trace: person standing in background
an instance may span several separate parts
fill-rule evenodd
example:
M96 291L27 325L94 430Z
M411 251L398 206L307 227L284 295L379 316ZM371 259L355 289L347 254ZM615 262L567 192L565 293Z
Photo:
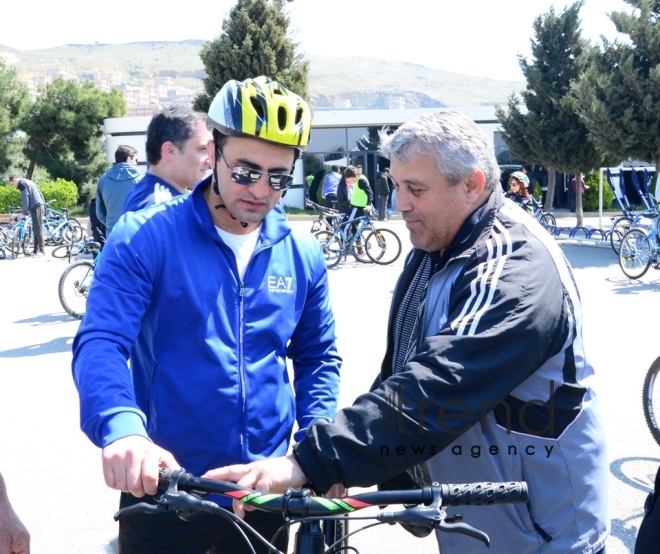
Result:
M389 182L389 168L385 167L379 176L376 182L375 192L376 196L376 208L378 215L378 221L384 221L387 217L387 204L390 193Z
M154 116L149 124L147 131L146 151L149 168L145 175L130 192L126 199L122 213L139 210L154 204L163 202L192 190L196 183L205 178L210 168L210 161L206 150L206 146L211 137L210 131L206 128L205 115L185 106L177 105L165 109Z
M96 215L101 223L106 227L105 237L111 232L116 222L123 213L124 203L128 195L135 185L142 179L142 175L136 167L138 162L137 151L134 147L127 145L120 145L115 152L115 164L98 180L96 192Z
M19 214L19 220L29 214L32 220L32 227L34 234L34 248L31 256L45 255L44 248L44 227L43 223L44 215L45 201L43 195L34 181L12 175L9 179L10 184L20 190L22 209L23 214Z

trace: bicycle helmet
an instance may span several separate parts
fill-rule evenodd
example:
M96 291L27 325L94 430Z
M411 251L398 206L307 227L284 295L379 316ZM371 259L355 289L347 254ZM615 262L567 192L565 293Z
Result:
M226 82L213 100L208 111L207 124L223 134L233 136L256 137L273 143L292 147L302 151L308 146L311 128L311 111L306 101L277 82L261 75L254 79L247 79L241 82L234 80Z
M529 178L521 171L516 171L516 172L511 173L510 178L514 178L521 182L527 189L529 186Z

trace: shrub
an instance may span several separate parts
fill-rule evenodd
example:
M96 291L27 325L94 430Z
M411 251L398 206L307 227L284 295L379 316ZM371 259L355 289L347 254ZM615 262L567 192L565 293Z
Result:
M65 207L72 207L77 204L78 196L78 190L75 183L58 177L55 181L48 179L42 182L39 186L46 202L54 201L51 206L57 209L61 209Z
M597 211L599 206L599 182L600 178L598 173L590 173L585 176L585 182L589 188L585 191L583 199L583 205L584 211ZM614 200L614 195L612 191L605 181L603 183L603 210L607 210L611 208Z
M2 183L0 186L0 213L4 214L9 212L9 206L20 206L21 202L20 195L19 191L13 186L12 186L7 183Z

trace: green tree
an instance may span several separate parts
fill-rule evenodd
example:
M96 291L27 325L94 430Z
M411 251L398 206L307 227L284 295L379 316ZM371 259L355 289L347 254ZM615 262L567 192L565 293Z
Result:
M45 167L54 179L61 178L75 182L80 190L85 183L93 181L100 176L107 167L106 157L103 151L101 127L105 118L123 116L126 112L126 104L120 89L113 89L109 94L100 90L90 81L79 84L58 78L43 89L35 104L21 122L21 127L29 136L24 152L30 161L29 178L35 165Z
M239 0L222 24L223 32L217 39L204 43L200 53L200 57L205 67L207 76L204 80L205 92L197 96L193 104L194 109L206 113L212 100L227 80L235 79L240 81L262 75L272 78L304 98L307 97L309 63L296 53L296 44L286 37L290 19L282 13L278 2L271 3L266 0Z
M18 81L16 69L7 66L2 58L0 58L0 174L10 169L16 148L16 144L20 142L15 133L19 128L18 122L29 105L29 98L27 88Z
M579 0L557 15L554 8L536 18L533 25L535 38L531 40L533 62L520 58L520 65L527 82L526 90L521 93L528 112L523 113L514 97L509 98L508 113L498 107L497 112L498 119L503 128L503 136L512 153L517 157L532 162L540 162L549 169L549 185L545 208L550 209L556 183L555 170L576 175L577 182L581 181L583 173L592 169L601 163L603 156L590 139L588 130L579 115L579 102L572 93L572 86L584 71L589 61L590 44L581 37L579 13L585 0ZM583 225L582 197L581 188L577 186L576 203L577 225Z
M592 132L593 141L604 150L621 159L632 158L653 162L657 173L660 169L660 2L656 0L624 0L635 9L632 13L614 12L610 16L618 32L627 35L627 39L622 42L615 40L612 44L603 38L603 49L594 55L593 62L576 85L575 90L582 107L581 116Z

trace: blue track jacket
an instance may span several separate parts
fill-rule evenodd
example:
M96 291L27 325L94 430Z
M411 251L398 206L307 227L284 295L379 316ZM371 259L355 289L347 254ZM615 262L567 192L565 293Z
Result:
M234 254L217 234L202 192L210 181L201 183L194 192L139 212L126 214L119 220L103 251L87 303L87 310L73 344L73 374L80 397L82 429L96 446L103 447L122 437L141 434L171 452L185 469L199 475L212 468L286 454L294 424L298 424L297 440L303 437L305 429L317 418L331 419L335 412L341 361L336 351L334 319L330 304L325 261L318 243L310 233L294 233L279 210L273 210L265 219L243 282L239 280ZM290 384L285 361L292 359L294 382Z

